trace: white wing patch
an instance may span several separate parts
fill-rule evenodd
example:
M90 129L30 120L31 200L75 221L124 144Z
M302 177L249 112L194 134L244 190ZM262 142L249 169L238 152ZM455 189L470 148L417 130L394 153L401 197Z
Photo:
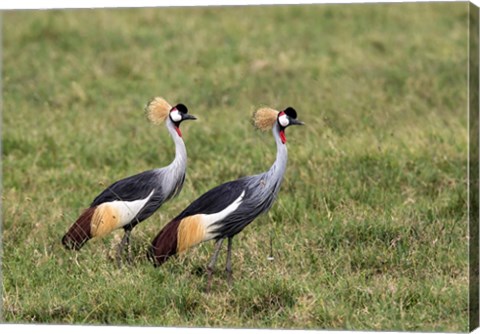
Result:
M241 195L231 204L221 211L213 214L201 214L201 221L205 228L206 232L204 239L204 241L210 240L216 236L212 233L209 228L215 223L225 218L237 209L241 203L244 197L245 191L243 191Z
M115 209L119 216L119 222L117 228L123 227L132 221L132 219L136 216L149 200L155 191L153 189L152 192L144 199L137 200L133 201L118 201L118 200L111 202L107 204Z

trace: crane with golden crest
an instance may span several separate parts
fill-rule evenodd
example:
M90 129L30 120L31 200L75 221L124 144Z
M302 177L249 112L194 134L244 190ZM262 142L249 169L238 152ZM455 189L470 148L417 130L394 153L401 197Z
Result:
M164 227L154 239L148 252L148 256L155 266L159 266L172 256L198 244L212 239L216 240L215 250L207 267L208 282L207 291L211 289L211 280L215 264L224 239L228 239L226 267L228 285L232 284L232 268L231 261L232 239L257 217L270 209L278 194L287 165L287 151L285 129L292 125L303 125L304 123L297 120L297 113L291 106L282 111L278 111L270 108L261 108L254 113L254 124L259 130L266 131L271 130L277 146L276 160L268 171L256 175L243 177L239 179L222 184L204 193Z
M188 114L188 108L183 104L178 104L172 107L164 98L156 97L147 104L146 110L148 119L155 124L165 123L167 129L175 145L175 158L168 166L145 171L140 173L120 180L112 184L97 196L86 210L77 219L62 238L62 243L67 249L80 250L89 239L102 237L119 228L124 228L124 235L118 247L116 257L119 265L123 251L127 248L129 261L131 261L129 246L130 235L132 230L136 225L150 217L163 203L177 195L181 191L185 178L187 162L186 148L182 136L180 125L183 121L197 119L192 115Z

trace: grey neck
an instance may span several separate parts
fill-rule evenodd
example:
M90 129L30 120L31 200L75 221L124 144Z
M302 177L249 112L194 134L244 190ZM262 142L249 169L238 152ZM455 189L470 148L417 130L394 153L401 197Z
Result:
M182 186L185 176L187 164L187 157L186 148L183 139L178 134L172 121L168 117L166 121L166 126L175 144L175 159L167 166L159 170L161 177L161 183L162 191L166 199L169 198L179 192Z
M186 167L187 157L186 148L183 139L178 134L176 130L173 122L167 117L166 125L169 132L175 144L175 157L171 164L166 168L181 170L184 174Z
M274 189L275 194L277 192L283 178L286 168L288 157L287 147L286 144L282 143L280 136L280 127L277 122L272 130L274 137L276 142L277 148L276 160L267 173L268 175L267 179L271 180L272 184L277 184L276 189Z

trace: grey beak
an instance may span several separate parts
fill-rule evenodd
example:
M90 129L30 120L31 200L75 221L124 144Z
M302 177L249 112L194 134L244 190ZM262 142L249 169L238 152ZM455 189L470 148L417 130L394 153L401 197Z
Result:
M296 119L290 118L290 125L305 125L305 123Z
M198 119L194 116L190 114L182 114L182 121L185 120L195 120Z

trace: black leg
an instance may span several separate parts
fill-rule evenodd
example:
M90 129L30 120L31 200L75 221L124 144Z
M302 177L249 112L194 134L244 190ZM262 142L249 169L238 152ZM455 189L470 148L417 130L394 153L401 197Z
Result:
M130 240L131 230L129 229L124 231L127 239L126 243L127 255L127 262L130 266L133 263L131 250L130 244Z
M213 274L215 264L224 239L222 238L223 239L218 239L216 242L215 249L214 253L207 267L207 271L208 277L206 292L208 293L210 291L211 285L212 274Z
M131 261L131 257L129 245L131 229L126 229L123 237L119 245L118 244L116 259L118 267L121 267L121 262L124 249L127 247L128 257L129 264Z
M226 263L227 281L230 288L232 285L233 278L232 277L231 255L232 246L232 242L233 238L229 236L228 240L227 255Z

